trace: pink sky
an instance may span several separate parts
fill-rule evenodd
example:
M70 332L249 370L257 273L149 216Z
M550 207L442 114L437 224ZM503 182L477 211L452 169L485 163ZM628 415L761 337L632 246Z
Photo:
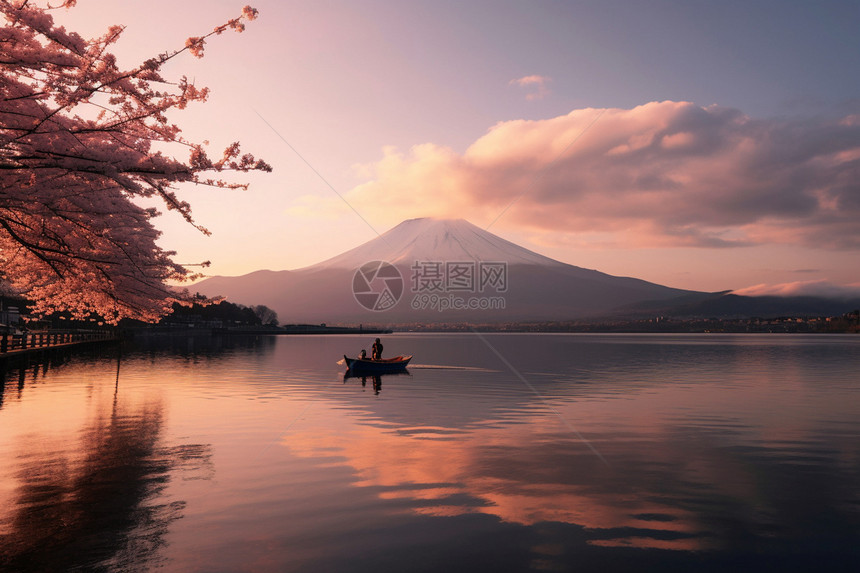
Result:
M788 292L786 283L810 290L860 284L856 254L860 241L860 82L856 75L860 45L851 22L860 23L860 12L832 2L817 7L812 21L800 7L779 11L763 26L755 14L666 2L644 9L637 3L620 3L624 10L609 11L600 3L585 2L575 10L546 3L515 5L476 3L287 2L254 2L261 15L243 34L225 34L209 41L204 59L180 58L166 73L186 76L212 89L210 100L174 117L190 140L210 140L214 149L236 141L274 166L272 175L253 175L249 192L182 189L199 222L214 233L206 238L170 214L160 218L164 245L179 252L180 263L212 260L211 274L236 275L264 268L278 270L308 266L365 242L404 219L423 216L462 217L526 247L567 263L683 288L713 291L753 287ZM128 26L115 52L127 65L177 46L240 13L243 4L225 1L149 2L79 0L77 8L55 17L85 35L101 34L112 23ZM806 32L802 39L783 32L786 26L803 22Z

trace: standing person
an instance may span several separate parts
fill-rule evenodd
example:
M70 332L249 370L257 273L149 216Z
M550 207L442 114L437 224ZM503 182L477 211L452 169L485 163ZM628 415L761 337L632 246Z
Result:
M382 358L383 346L378 338L377 337L372 347L372 360L381 360Z

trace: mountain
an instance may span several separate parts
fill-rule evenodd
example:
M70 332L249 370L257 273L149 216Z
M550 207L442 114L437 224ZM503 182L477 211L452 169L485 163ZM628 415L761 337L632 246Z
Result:
M309 268L317 269L337 267L354 269L367 261L380 260L393 264L411 266L414 261L436 260L449 261L506 261L510 264L557 266L564 264L519 246L480 228L463 219L452 220L428 218L419 218L405 221L373 240Z
M192 287L206 296L225 296L234 303L267 305L275 310L283 323L384 324L460 322L490 322L568 320L610 314L617 309L633 305L662 307L694 303L712 294L676 289L633 278L618 277L556 261L507 241L464 220L422 218L407 220L367 243L315 265L291 271L258 271L235 277L210 277Z

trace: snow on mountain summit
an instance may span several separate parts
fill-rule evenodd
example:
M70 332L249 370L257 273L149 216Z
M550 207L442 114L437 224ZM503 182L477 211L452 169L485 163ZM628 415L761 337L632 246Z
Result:
M307 270L327 268L355 268L369 261L380 260L399 265L410 265L417 261L469 261L506 262L510 264L531 264L553 266L564 264L524 248L482 229L463 219L416 218L405 221L374 239L342 254L307 268Z

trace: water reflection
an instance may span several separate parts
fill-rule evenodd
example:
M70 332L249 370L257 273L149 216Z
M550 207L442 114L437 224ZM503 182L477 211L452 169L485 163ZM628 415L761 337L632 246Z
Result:
M0 410L2 410L7 397L7 390L11 393L15 381L17 381L17 392L13 399L20 401L22 399L28 377L32 386L37 385L41 379L46 378L51 370L56 369L70 362L73 356L80 360L99 362L106 360L119 360L118 348L112 345L108 347L95 347L79 349L75 351L58 349L40 357L27 357L16 361L0 363Z
M639 548L705 551L730 560L739 555L784 559L794 550L807 557L834 548L829 560L849 550L860 531L856 510L856 465L850 470L845 466L860 456L857 441L844 438L827 450L815 452L816 464L798 468L795 456L774 456L773 446L744 447L730 431L715 431L706 437L680 428L662 428L650 434L613 434L609 430L597 439L610 464L609 468L580 443L557 431L551 417L525 419L513 434L509 429L389 426L367 419L329 433L319 426L283 441L293 454L314 458L338 459L354 473L356 487L374 492L384 504L413 514L449 520L482 514L532 529L540 540L543 531L559 532L558 526L572 527L580 544L608 548ZM807 442L833 440L834 436L807 436ZM568 538L561 547L568 553L572 548ZM551 556L543 556L545 563L557 563ZM543 546L552 540L544 539L536 545Z
M334 361L365 342L350 337L271 337L268 342L206 342L166 349L156 344L124 355L115 396L117 363L104 360L73 380L66 367L24 374L15 399L18 373L10 373L0 417L0 492L0 547L15 566L31 558L49 570L67 564L80 569L132 569L138 564L173 571L587 570L784 570L827 569L859 558L860 401L855 373L860 354L858 341L802 344L796 339L750 338L737 341L698 337L647 337L487 336L536 389L525 387L475 336L391 336L385 342L393 352L412 351L421 359L409 375L351 378ZM74 404L82 413L71 435L40 427ZM579 430L607 460L605 465L563 422ZM22 435L4 441L5 427Z
M335 452L355 472L355 486L375 490L382 500L403 500L414 514L438 517L449 517L477 514L492 515L508 523L531 526L546 522L568 523L589 529L588 540L594 544L683 549L707 549L712 533L697 520L695 510L660 499L657 489L681 482L677 477L654 471L651 460L644 464L627 459L609 469L580 442L553 431L551 418L524 423L514 435L507 429L492 428L467 430L445 427L393 427L361 422L345 431L341 425L335 434L314 427L314 431L285 439L293 453L309 457L331 456Z
M4 469L13 481L12 497L0 511L0 569L19 571L57 571L61 570L114 571L147 570L158 563L158 551L170 524L181 517L185 506L184 501L166 501L161 495L173 472L179 470L205 476L212 473L210 446L197 444L169 447L162 444L161 435L164 422L164 402L159 399L149 399L139 403L123 401L121 384L117 377L114 396L98 395L96 409L75 436L51 436L35 428L17 437L13 466ZM34 370L32 378L35 385L39 378ZM20 392L25 377L21 369Z
M575 349L581 360L571 361L579 370L552 362L551 351L535 348L523 366L550 402L542 404L511 376L471 373L455 384L456 373L416 371L408 389L391 396L401 402L359 402L349 393L342 398L364 414L340 419L335 430L319 424L285 438L282 443L296 456L333 460L352 471L356 487L375 492L379 499L416 515L450 519L483 514L537 531L552 523L577 528L577 537L590 547L699 551L732 559L732 555L787 556L798 550L807 558L837 546L836 555L846 555L860 531L856 485L860 444L856 439L855 405L822 389L834 383L828 373L844 371L851 353L822 369L824 362L810 359L809 350L785 345L655 345L612 340L609 345ZM609 462L608 467L559 422L556 412L579 427ZM582 370L596 354L606 368ZM550 364L547 378L534 373L541 364ZM810 392L805 385L818 377L823 385ZM551 338L546 346L555 348L566 342ZM835 356L839 350L823 349L824 356Z
M262 357L271 353L277 344L278 336L273 336L236 334L205 330L200 332L188 331L173 332L151 331L143 330L132 335L133 343L129 345L135 352L152 354L167 353L176 356L187 358L206 356L212 358L227 358L239 351L245 354L250 354Z
M353 380L360 381L362 389L367 387L368 380L371 381L374 394L379 395L382 388L382 381L383 377L389 377L390 380L393 377L412 376L406 368L401 371L381 373L373 375L368 375L354 374L351 370L347 370L343 375L344 385Z

